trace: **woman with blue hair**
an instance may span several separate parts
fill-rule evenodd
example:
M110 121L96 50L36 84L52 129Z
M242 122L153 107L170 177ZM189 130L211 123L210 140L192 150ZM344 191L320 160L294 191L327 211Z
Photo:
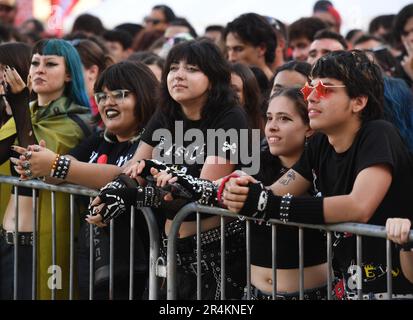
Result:
M64 154L77 145L90 131L88 127L90 110L83 77L81 61L75 48L67 41L56 39L38 41L33 48L30 68L27 85L13 67L5 66L4 77L5 81L0 87L0 94L4 94L12 109L13 117L0 128L0 163L6 162L9 157L19 155L13 151L13 143L25 147L35 144L45 146L57 153ZM18 232L17 245L19 246L18 280L17 299L32 299L32 253L33 239L32 190L18 187ZM0 241L0 299L9 299L13 298L14 252L16 223L14 197L6 197L2 194L2 199L7 198L8 202L2 223ZM46 273L51 263L51 251L51 221L50 214L51 202L50 192L42 191L37 194L39 209L38 234L39 252L44 252L38 258L38 275L37 298L50 299L50 289L47 284L50 274ZM62 269L63 274L69 270L69 234L67 226L69 222L69 199L67 195L56 194L57 253L57 263ZM62 290L58 290L57 298L64 298L69 284L67 279L62 279ZM26 161L25 178L32 178L30 163ZM29 103L31 89L36 94L37 100ZM24 157L27 161L31 156L31 152L27 152ZM12 166L12 175L18 175ZM55 170L56 177L59 172Z

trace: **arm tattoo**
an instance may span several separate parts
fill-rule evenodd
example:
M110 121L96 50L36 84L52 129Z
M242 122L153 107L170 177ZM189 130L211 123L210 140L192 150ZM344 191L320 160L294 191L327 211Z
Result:
M279 181L279 183L285 186L288 186L290 182L295 180L296 179L296 175L294 171L293 170L289 170L286 175L287 176L283 176Z

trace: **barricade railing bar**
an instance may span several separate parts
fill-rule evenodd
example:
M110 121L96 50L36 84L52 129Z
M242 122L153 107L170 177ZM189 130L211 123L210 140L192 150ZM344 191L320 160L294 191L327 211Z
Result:
M167 249L167 299L172 300L176 300L177 294L177 285L176 281L177 267L177 237L181 224L188 215L195 212L197 213L197 281L198 287L197 298L201 299L200 285L201 271L200 267L201 265L200 258L201 254L200 237L200 215L201 213L221 216L221 298L225 298L225 239L224 217L228 217L246 220L246 245L247 295L247 299L250 299L250 286L251 282L250 275L250 222L258 219L242 217L234 214L227 210L219 208L202 206L196 203L190 203L183 207L177 214L174 219L169 231ZM328 267L327 282L327 299L332 300L332 284L333 280L332 269L332 234L336 232L353 234L357 236L357 262L358 266L362 266L362 237L368 237L387 238L385 227L375 225L352 223L345 223L326 225L314 225L294 223L292 222L285 223L279 220L270 219L267 223L272 223L272 250L273 300L276 296L277 281L276 272L277 267L276 256L276 239L277 225L284 225L298 227L299 231L299 283L300 299L304 299L304 239L303 232L304 228L322 230L326 232L327 236L327 250L326 254ZM387 295L388 299L392 299L392 248L391 241L387 239L385 251L386 249L387 271ZM362 281L357 289L358 299L363 300L362 287ZM408 240L413 241L413 231L410 231Z
M52 235L52 248L51 252L52 260L52 264L56 266L58 253L56 248L57 238L56 213L56 192L65 193L70 195L70 229L69 276L69 300L74 299L75 267L75 250L74 246L75 238L75 196L86 196L92 199L98 195L99 191L72 184L51 185L39 180L32 180L22 181L15 177L5 176L0 176L0 184L8 184L13 186L15 191L14 197L16 222L14 236L14 243L20 244L18 240L19 233L18 229L19 215L18 198L17 187L21 187L32 188L33 210L33 248L32 289L32 299L35 300L37 291L37 263L39 254L46 254L43 252L39 253L38 244L39 233L37 228L38 224L38 206L36 194L36 190L44 190L51 191ZM150 243L149 254L149 300L156 300L158 297L158 292L156 276L157 268L157 262L159 255L159 230L157 222L151 210L143 207L142 212L144 216L148 227ZM132 207L131 212L130 228L131 232L130 245L130 262L129 269L130 273L129 284L129 299L133 299L134 286L133 281L135 239L134 238L136 210ZM94 226L90 224L89 231L90 235L89 244L89 299L93 300L94 276ZM110 227L111 234L110 239L109 290L108 294L110 299L116 298L114 294L114 227L115 221L111 220ZM14 245L14 256L18 258L14 260L14 273L13 282L14 286L13 299L18 300L18 291L19 279L18 268L19 262L18 255L19 245ZM51 300L56 299L56 287L51 287Z
M183 207L176 215L171 225L167 239L167 251L166 264L160 253L160 233L157 221L153 212L149 207L140 209L144 215L148 227L150 243L149 254L149 280L148 284L149 300L158 300L159 292L158 277L167 278L167 300L175 300L177 296L177 285L176 281L177 267L177 238L181 224L189 214L196 212L196 227L197 299L201 300L202 277L201 214L219 215L221 220L220 233L220 273L220 281L221 299L226 299L225 236L225 223L227 217L245 220L246 242L246 271L247 299L251 298L250 288L251 284L251 233L250 224L259 219L241 217L221 208L202 206L196 203L190 203ZM39 216L36 190L51 191L52 246L51 255L53 264L57 264L57 253L56 198L56 192L66 193L70 195L70 235L69 280L69 300L74 299L75 250L74 246L75 238L75 196L86 196L92 199L98 195L98 191L80 186L71 184L51 185L39 180L32 180L22 181L15 177L0 176L0 183L11 184L14 188L14 202L16 210L16 231L19 220L19 212L17 186L32 188L32 193L33 237L32 299L36 300L37 284L37 263L39 254L46 254L39 252L38 243L39 232L37 228ZM289 222L285 223L278 220L270 220L266 223L272 224L272 297L276 300L277 290L277 253L277 225L284 225L297 227L299 231L299 298L304 299L304 228L326 231L327 248L327 299L332 300L333 270L332 266L333 252L333 232L348 233L356 235L357 265L362 266L362 237L368 237L387 238L385 227L367 224L349 223L343 223L331 225L310 225ZM133 300L134 286L134 280L133 276L136 220L136 210L132 206L130 218L130 231L129 299ZM114 299L114 235L115 220L110 221L110 234L109 245L110 249L109 278L109 299ZM90 235L89 244L89 299L93 301L94 275L94 228L92 224L89 228ZM387 297L391 300L393 291L392 278L392 243L388 239L385 246L387 265ZM13 281L14 287L13 298L18 299L17 289L19 284L18 269L19 263L18 255L19 245L15 245L14 250L14 276ZM357 299L363 299L362 283L357 289ZM56 299L56 287L51 289L51 300ZM14 235L14 243L19 244L18 231ZM413 242L413 231L410 231L409 240Z

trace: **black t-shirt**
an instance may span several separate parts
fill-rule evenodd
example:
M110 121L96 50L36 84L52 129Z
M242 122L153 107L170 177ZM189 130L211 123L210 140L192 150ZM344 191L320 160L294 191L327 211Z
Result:
M97 132L81 141L76 147L69 151L68 155L72 156L81 162L116 165L120 167L122 166L133 157L139 143L139 139L133 139L129 141L119 142L117 141L116 137L106 134L103 132ZM89 199L81 197L85 204L89 202Z
M93 134L89 137L85 139L68 153L79 161L91 163L108 164L122 166L132 158L138 146L140 139L136 138L123 142L118 142L116 137L99 132ZM115 228L115 239L116 253L115 257L116 273L126 271L129 264L130 215L131 214L122 214L116 219ZM146 270L146 266L149 252L149 235L146 222L142 214L135 214L135 270ZM102 252L108 252L109 227L99 228L99 232L95 233L95 250L99 252L95 258L99 263L94 268L98 268L100 264L106 263L107 256ZM88 246L88 243L81 243L81 246ZM84 200L89 203L89 198ZM80 219L83 224L85 219Z
M282 269L294 269L299 267L299 253L298 228L284 225L277 225L277 235L276 239L277 243L277 268ZM271 224L251 222L250 226L251 230L251 263L254 265L268 268L272 268L272 228ZM326 252L325 233L319 230L309 229L304 229L305 248L304 253L304 267L314 266L322 263L326 261ZM267 149L261 152L260 162L261 160L260 173L254 177L265 185L270 185L280 178L288 169L284 168L281 164L278 157L272 155Z
M154 147L153 157L167 164L173 164L182 165L182 171L195 177L199 177L205 160L209 156L218 156L229 160L235 164L240 163L240 148L244 148L239 139L241 130L249 130L245 113L240 107L231 107L223 110L212 119L206 129L202 120L194 121L187 119L183 115L181 119L176 119L174 128L165 128L164 123L163 116L160 111L153 116L147 126L142 136L142 141ZM166 216L171 220L175 215L177 210L165 210ZM195 220L195 216L191 215L185 221L191 221Z
M108 136L104 136L103 132L96 133L85 139L68 153L70 155L82 162L106 164L112 164L121 167L132 158L137 148L140 139L131 140L133 141L118 142L115 137Z
M361 171L369 167L380 164L387 164L392 169L392 183L382 202L368 223L376 225L385 225L387 218L398 217L412 219L411 199L413 187L413 170L412 159L397 130L391 123L383 120L375 120L367 123L359 130L352 145L346 152L338 154L330 144L326 136L322 134L317 134L311 139L300 160L292 168L313 184L314 189L324 197L336 196L350 194L357 176ZM361 269L363 284L363 292L386 292L386 239L367 237L363 237L362 256L363 265ZM337 233L333 248L336 265L346 280L347 290L352 291L356 286L348 286L348 279L356 267L356 235ZM406 280L401 271L398 251L393 249L393 290L397 293L413 292L413 285Z

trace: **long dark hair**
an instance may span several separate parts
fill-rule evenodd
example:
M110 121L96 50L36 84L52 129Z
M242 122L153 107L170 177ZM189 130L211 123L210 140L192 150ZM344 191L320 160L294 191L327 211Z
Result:
M263 134L264 130L264 125L263 118L261 114L261 110L263 102L263 99L258 82L252 70L248 66L238 63L234 63L231 67L232 72L237 75L241 78L243 87L244 103L243 107L247 113L248 119L249 124L252 129L260 129Z
M210 89L208 93L207 101L202 109L201 116L202 120L201 129L206 129L211 122L219 116L226 109L238 105L237 98L235 93L231 86L231 72L229 64L222 54L217 46L209 40L203 39L201 40L195 40L181 43L172 48L167 57L161 83L160 106L160 110L162 114L165 128L173 130L175 120L182 120L184 117L180 104L173 99L168 91L167 82L167 78L171 65L181 61L185 61L189 64L198 66L201 71L206 75L210 83Z
M158 88L158 82L152 72L147 66L140 62L123 61L108 67L101 74L95 84L94 91L97 92L101 92L104 87L108 90L124 89L128 90L135 95L137 102L134 113L138 121L137 126L138 131L144 128L153 114L157 106Z
M267 143L265 143L261 153L261 166L259 175L257 175L257 179L261 181L266 185L270 185L277 179L285 172L282 168L282 165L279 157L272 154L271 153ZM280 88L269 98L269 104L275 97L285 97L294 103L295 108L304 124L309 125L309 119L308 115L307 102L305 101L300 89L296 88ZM303 144L304 146L304 139Z
M5 43L0 45L0 63L4 66L9 66L15 68L19 75L20 75L24 82L26 82L28 77L31 61L31 47L24 43ZM11 116L7 115L5 110L6 106L4 100L0 98L0 125L6 122Z
M32 51L30 46L24 43L14 42L16 43L5 43L0 45L0 63L3 65L7 65L11 67L14 67L24 81L26 82L28 76L31 63L31 51Z
M413 17L413 4L408 4L399 11L394 20L393 25L393 35L396 42L401 44L401 36L402 36L404 32L404 28L408 20L412 17ZM405 50L404 46L402 46L404 51L406 51Z

